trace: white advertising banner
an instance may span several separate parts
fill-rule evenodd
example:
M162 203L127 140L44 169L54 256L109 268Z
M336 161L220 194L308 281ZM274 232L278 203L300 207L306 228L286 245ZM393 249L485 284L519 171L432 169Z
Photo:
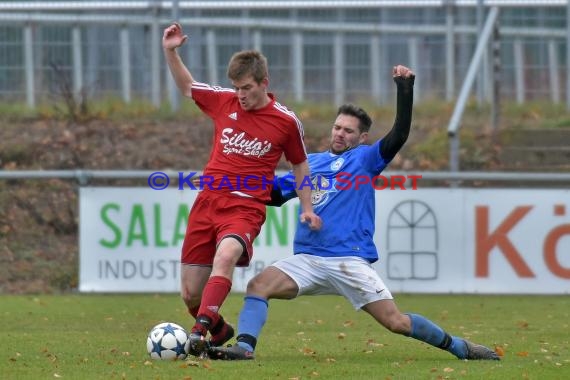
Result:
M565 190L471 189L435 189L376 192L376 228L375 239L381 260L373 265L393 292L565 294L570 293L570 209L570 192ZM156 191L149 188L80 188L80 292L178 292L180 288L180 253L189 211L198 192L189 190L170 190ZM291 255L298 204L296 199L279 208L268 207L267 219L254 245L254 258L249 268L238 268L234 274L233 291L244 292L249 279L276 260Z
M565 190L513 189L423 189L415 191L377 191L377 222L375 238L381 257L375 267L393 292L454 293L491 293L566 294L570 292L570 192Z
M180 254L189 212L198 192L193 190L168 190L157 191L150 188L114 188L88 187L80 189L80 291L87 292L178 292L180 288ZM279 208L268 207L265 224L254 244L254 258L249 267L235 269L232 290L244 291L250 278L272 262L291 254L298 203L296 199Z

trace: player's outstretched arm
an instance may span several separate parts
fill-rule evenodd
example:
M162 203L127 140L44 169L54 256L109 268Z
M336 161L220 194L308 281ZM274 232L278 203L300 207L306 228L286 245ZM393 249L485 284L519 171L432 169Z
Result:
M397 87L397 105L395 122L392 128L382 140L380 147L380 153L383 159L387 161L392 160L405 143L408 137L411 125L413 101L413 87L415 79L415 75L413 71L403 65L398 65L393 68L393 77Z
M295 189L300 200L301 208L300 221L303 223L307 223L312 230L319 230L322 225L322 221L320 217L314 213L311 201L311 191L312 193L311 185L305 182L306 179L310 178L310 172L307 160L306 160L299 164L294 164L292 170L295 176Z
M176 49L184 44L188 38L188 36L183 34L182 29L179 23L174 23L165 29L163 34L162 43L165 58L175 82L182 94L187 97L191 97L191 87L194 80L191 74L184 64Z

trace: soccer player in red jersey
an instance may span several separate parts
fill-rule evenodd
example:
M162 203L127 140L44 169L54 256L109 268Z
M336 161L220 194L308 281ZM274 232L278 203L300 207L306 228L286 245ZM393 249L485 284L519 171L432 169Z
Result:
M265 220L265 205L270 199L271 185L276 167L282 155L292 164L302 209L300 219L314 229L320 229L321 220L312 210L310 185L302 186L304 179L309 178L309 170L303 138L303 127L295 114L277 102L272 94L267 91L269 82L266 57L256 51L244 51L234 54L228 65L227 74L234 88L228 89L197 82L183 63L176 49L188 39L177 22L164 29L162 42L165 58L177 86L183 95L193 99L200 109L214 121L214 134L212 152L203 174L212 179L198 196L190 213L181 256L181 294L189 312L197 320L190 334L190 352L199 357L206 352L209 344L217 347L233 337L233 328L225 322L218 312L231 289L234 267L249 265L253 251L252 244ZM209 330L211 336L209 342L204 339Z

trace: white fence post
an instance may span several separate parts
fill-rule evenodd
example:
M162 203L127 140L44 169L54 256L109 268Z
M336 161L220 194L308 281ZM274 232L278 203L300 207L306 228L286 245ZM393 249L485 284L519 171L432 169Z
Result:
M334 62L334 79L333 77L334 85L334 102L336 106L340 106L344 102L346 98L345 67L345 48L344 44L345 42L344 35L340 32L334 34L334 44L333 48L334 54L333 58Z
M84 86L83 77L82 51L81 36L81 30L79 25L74 25L72 29L72 56L73 78L73 94L76 100L80 100L82 91Z
M381 76L380 51L380 36L375 32L370 38L370 78L372 98L376 104L381 104L382 100Z
M557 44L555 40L551 39L548 42L548 57L549 77L551 98L552 102L556 103L560 103L559 67L558 62L558 55Z
M304 101L304 64L303 41L303 34L297 30L292 33L292 68L293 88L295 101L300 102Z
M215 85L219 85L217 65L218 61L216 42L216 37L214 29L208 29L206 33L206 40L207 58L208 80L210 84Z
M455 93L455 43L454 22L455 24L454 15L454 10L453 1L448 1L446 9L446 57L445 61L446 65L445 70L446 74L445 101L452 101Z
M515 80L516 100L518 104L522 104L525 100L525 91L524 68L523 45L521 39L517 38L514 42L513 46L514 52L514 60Z
M24 52L26 89L26 93L27 107L34 108L36 103L35 100L35 76L34 65L33 42L33 27L29 22L24 26L23 33L24 47Z
M120 52L121 62L120 60L121 68L121 80L122 98L125 103L131 103L131 77L130 54L130 43L129 30L126 25L122 25L120 31Z

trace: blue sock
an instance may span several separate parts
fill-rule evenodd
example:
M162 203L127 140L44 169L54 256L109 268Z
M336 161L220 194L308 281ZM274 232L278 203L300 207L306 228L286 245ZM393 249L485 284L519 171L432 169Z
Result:
M411 332L409 336L416 339L427 343L431 345L448 351L461 359L467 358L467 348L463 339L447 334L443 329L431 321L420 315L416 314L407 314L411 320Z
M244 299L244 304L241 310L238 321L238 340L237 344L241 347L253 352L255 348L255 344L260 333L267 319L268 311L268 303L266 299L254 296L246 296ZM245 341L239 339L244 336L244 335L248 337Z

